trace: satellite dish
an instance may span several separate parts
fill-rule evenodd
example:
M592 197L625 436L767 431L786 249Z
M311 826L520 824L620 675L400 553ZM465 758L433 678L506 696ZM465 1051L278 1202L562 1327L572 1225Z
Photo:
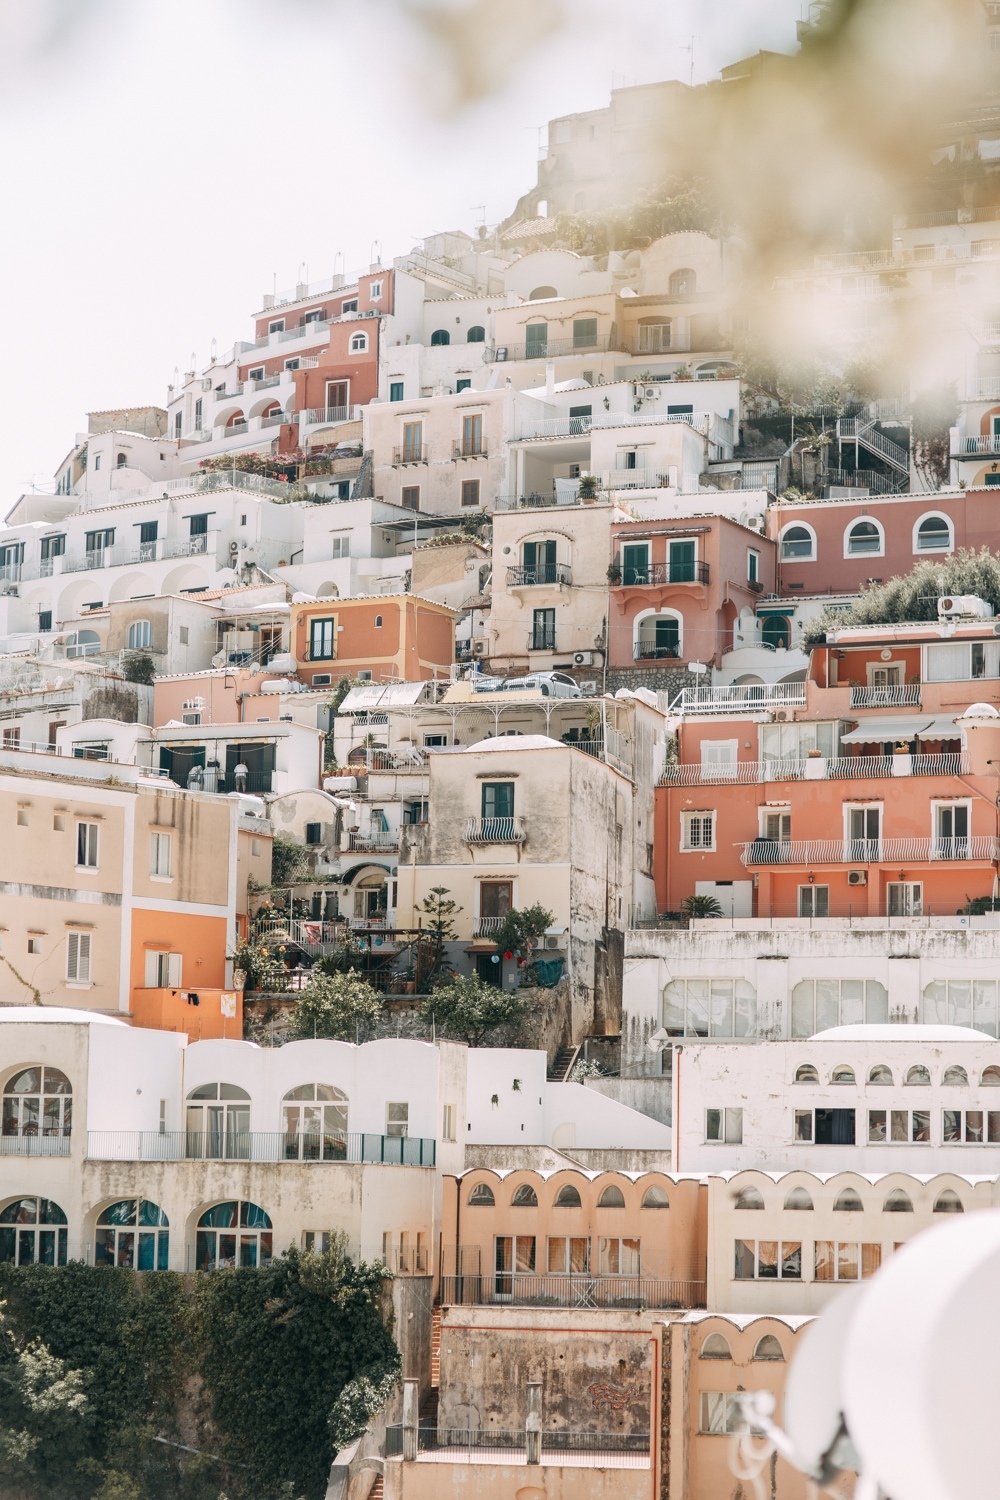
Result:
M824 1310L824 1315L803 1332L787 1380L784 1402L784 1429L792 1445L796 1467L822 1481L833 1477L836 1470L830 1471L825 1461L841 1432L843 1408L842 1375L845 1347L851 1325L851 1312L857 1300L857 1291L852 1289L839 1294Z

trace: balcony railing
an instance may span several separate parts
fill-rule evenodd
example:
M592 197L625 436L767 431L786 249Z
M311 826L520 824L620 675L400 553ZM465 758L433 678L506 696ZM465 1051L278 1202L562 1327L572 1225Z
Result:
M266 1163L289 1162L324 1162L373 1163L429 1167L435 1164L436 1144L433 1138L387 1136L377 1134L340 1132L294 1133L281 1132L87 1131L87 1158L91 1160L152 1162L178 1162L188 1160L224 1160Z
M775 706L800 705L806 703L806 683L800 682L769 684L752 684L687 688L682 691L670 706L671 712L692 713L750 712L767 710Z
M616 335L586 339L574 339L549 340L539 343L519 342L489 346L484 350L487 362L505 363L520 360L548 359L573 355L591 355L604 352L630 352L627 342Z
M503 925L505 918L497 916L488 916L475 919L473 926L473 937L491 937L498 933Z
M848 779L873 779L903 776L951 776L968 774L970 769L969 756L960 752L947 752L934 755L855 756L834 758L814 757L806 759L768 760L720 765L681 764L666 766L659 781L661 785L750 784L797 780Z
M623 567L620 558L615 558L615 568L620 576L620 585L617 581L614 586L635 587L689 583L700 583L707 584L710 580L710 568L707 563L699 561L651 564L643 568L629 566Z
M393 833L387 831L367 833L351 832L348 836L350 851L387 852L399 849L399 832Z
M571 583L571 570L569 565L560 563L545 563L532 567L522 566L508 567L507 572L507 587L522 587L542 585L562 585Z
M281 382L283 378L283 374L271 374L273 375L250 379L249 383L253 391L257 391L278 386Z
M441 1277L441 1300L445 1305L508 1305L599 1308L623 1308L645 1306L656 1308L694 1308L705 1304L705 1282L651 1277L578 1274L533 1274L496 1272Z
M526 1430L472 1429L448 1429L421 1425L415 1432L417 1450L426 1462L440 1452L445 1463L466 1462L472 1464L523 1464L527 1450ZM575 1469L586 1463L594 1467L649 1468L650 1438L648 1433L604 1433L546 1429L540 1433L540 1451L547 1466L558 1465L557 1453L573 1455L569 1461ZM399 1458L404 1452L404 1427L397 1424L385 1427L385 1457Z
M464 834L464 841L469 844L477 845L513 843L518 844L525 842L527 835L519 817L494 817L492 818L470 818L467 822Z
M601 474L602 489L650 489L667 488L677 481L676 471L672 479L670 472L666 471L641 468L625 468L605 471Z
M301 422L305 425L331 425L360 420L362 409L358 404L348 406L333 406L325 408L312 408L304 410L299 414Z
M64 1134L6 1134L0 1135L0 1157L68 1157L71 1153L71 1137L68 1132Z
M889 864L894 865L928 863L934 861L997 861L1000 856L1000 839L979 836L959 839L877 839L786 842L762 838L745 845L741 856L744 866L803 864Z
M676 643L658 644L654 641L647 641L641 640L635 643L633 650L633 661L642 661L680 659L680 649Z
M469 443L457 442L452 445L452 461L464 459L488 458L488 450L483 443Z
M407 747L394 749L369 748L361 752L352 752L349 758L349 765L363 767L370 772L415 772L426 771L428 762L426 753L417 747Z
M412 464L428 463L428 452L425 444L393 448L392 467L400 467Z
M286 328L277 332L277 343L285 342L299 338L308 337L325 337L329 334L330 324L328 320L322 319L312 319L290 328Z
M1000 453L1000 434L959 438L956 451L958 455L995 454Z
M269 414L261 418L261 427L266 428L295 422L295 415L284 411L280 411L275 413Z
M921 683L908 683L874 687L851 686L850 707L860 709L876 709L917 706L921 703Z

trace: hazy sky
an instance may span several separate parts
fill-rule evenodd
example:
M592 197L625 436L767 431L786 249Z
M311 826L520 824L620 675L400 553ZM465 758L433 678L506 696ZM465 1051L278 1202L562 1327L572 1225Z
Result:
M246 334L264 291L293 285L303 261L312 280L328 275L340 250L350 271L368 263L376 239L387 262L433 230L497 222L534 181L539 126L557 114L605 105L612 85L690 75L692 35L696 82L760 46L792 51L800 0L440 0L439 10L459 14L492 2L504 28L500 43L482 44L490 96L471 106L451 109L440 61L396 0L38 0L0 0L0 189L4 206L0 253L6 307L0 395L0 515L32 481L46 485L91 409L162 402L174 369L206 362L213 336L221 351ZM568 13L570 26L530 43L512 28L521 15L530 27L548 5Z

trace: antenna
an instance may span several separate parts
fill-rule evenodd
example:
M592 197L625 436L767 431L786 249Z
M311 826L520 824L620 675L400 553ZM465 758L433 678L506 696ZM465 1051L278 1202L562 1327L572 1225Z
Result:
M688 52L690 57L689 86L693 87L694 81L695 41L695 36L691 35L687 44L679 44L679 50L683 50Z

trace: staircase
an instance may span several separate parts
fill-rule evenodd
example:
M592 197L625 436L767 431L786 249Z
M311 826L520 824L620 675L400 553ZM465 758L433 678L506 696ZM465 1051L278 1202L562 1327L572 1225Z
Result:
M562 1082L567 1081L578 1056L580 1050L578 1046L566 1045L559 1048L547 1072L547 1081Z
M383 1476L380 1472L375 1478L371 1488L368 1494L368 1500L383 1500L383 1493L384 1487L383 1480Z
M436 1390L439 1385L442 1312L440 1303L435 1303L432 1309L431 1342L431 1387Z
M837 424L838 441L854 441L857 452L860 447L881 458L891 468L901 475L909 476L910 456L908 450L887 437L876 428L878 408L873 404L861 415L856 418L839 418Z

